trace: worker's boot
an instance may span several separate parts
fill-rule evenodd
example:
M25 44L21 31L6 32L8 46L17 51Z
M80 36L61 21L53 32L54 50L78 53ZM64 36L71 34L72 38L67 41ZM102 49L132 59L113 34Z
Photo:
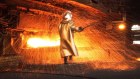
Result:
M72 61L73 60L73 56L71 56L73 55L69 56L69 60Z
M64 59L64 64L68 64L67 58L69 57L65 56Z

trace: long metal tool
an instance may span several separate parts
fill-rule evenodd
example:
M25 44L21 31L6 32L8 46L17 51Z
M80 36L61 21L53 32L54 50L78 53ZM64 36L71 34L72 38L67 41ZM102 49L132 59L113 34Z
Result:
M95 23L92 23L84 27L83 29L85 29L89 27L93 26L97 24L97 22L93 22Z

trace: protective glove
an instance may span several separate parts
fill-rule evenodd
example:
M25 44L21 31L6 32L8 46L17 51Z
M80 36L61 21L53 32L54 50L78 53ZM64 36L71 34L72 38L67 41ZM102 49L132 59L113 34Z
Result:
M83 27L79 27L79 30L80 32L84 30L84 28Z

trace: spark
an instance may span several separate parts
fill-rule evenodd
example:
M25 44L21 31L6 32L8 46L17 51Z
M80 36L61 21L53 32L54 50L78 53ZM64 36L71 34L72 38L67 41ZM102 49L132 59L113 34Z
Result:
M18 28L20 28L25 30L30 29L37 30L41 29L41 30L45 31L45 32L37 34L38 35L37 37L32 37L28 38L29 33L28 35L27 33L27 47L30 47L31 49L23 49L22 48L21 53L25 60L23 60L27 63L32 64L55 64L59 63L58 64L62 63L61 58L59 54L60 51L59 50L60 40L56 38L55 38L58 33L57 28L58 30L58 26L61 20L60 16L58 17L54 17L50 14L47 13L46 15L30 15L23 13L19 16L21 16L19 26ZM74 36L76 46L77 46L79 52L79 56L74 58L74 62L78 63L87 62L93 63L93 67L92 65L91 68L103 69L107 69L116 70L126 70L130 69L130 66L129 65L124 63L120 63L119 62L122 62L126 59L125 58L122 54L119 53L126 53L121 51L118 51L125 47L124 46L117 43L120 43L117 39L110 34L105 32L102 32L102 30L97 30L92 27L87 28L87 29L80 33L75 33L75 38ZM99 20L103 20L107 21L109 20L105 14L98 10L87 6L76 2L74 1L67 1L65 2L61 1L61 2L58 0L57 5L62 8L64 7L61 5L69 4L71 5L66 7L71 8L73 8L70 6L74 6L74 9L72 9L73 15L74 16L73 19L75 23L76 26L83 26L83 27L92 23ZM51 36L55 37L53 39L49 38L50 39L46 38L38 37L43 35L47 35L49 37L53 37ZM120 25L118 28L123 30L125 27L124 25ZM98 63L94 63L93 61L97 61ZM112 65L108 64L112 61ZM38 49L32 49L33 48L40 48ZM98 24L94 26L98 26L100 24ZM99 63L100 62L106 62L104 63ZM48 34L43 34L46 32ZM49 48L44 48L44 47L48 47ZM116 65L113 64L115 63Z

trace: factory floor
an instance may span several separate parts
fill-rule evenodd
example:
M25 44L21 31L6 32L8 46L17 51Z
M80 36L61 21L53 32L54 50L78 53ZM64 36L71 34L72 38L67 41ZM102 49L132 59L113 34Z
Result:
M140 63L139 61L135 61L131 60L119 62L100 62L96 61L80 62L72 62L69 64L43 64L45 65L37 64L38 65L32 64L25 64L20 60L20 56L8 56L6 57L0 57L0 79L10 79L8 78L15 79L140 79Z

